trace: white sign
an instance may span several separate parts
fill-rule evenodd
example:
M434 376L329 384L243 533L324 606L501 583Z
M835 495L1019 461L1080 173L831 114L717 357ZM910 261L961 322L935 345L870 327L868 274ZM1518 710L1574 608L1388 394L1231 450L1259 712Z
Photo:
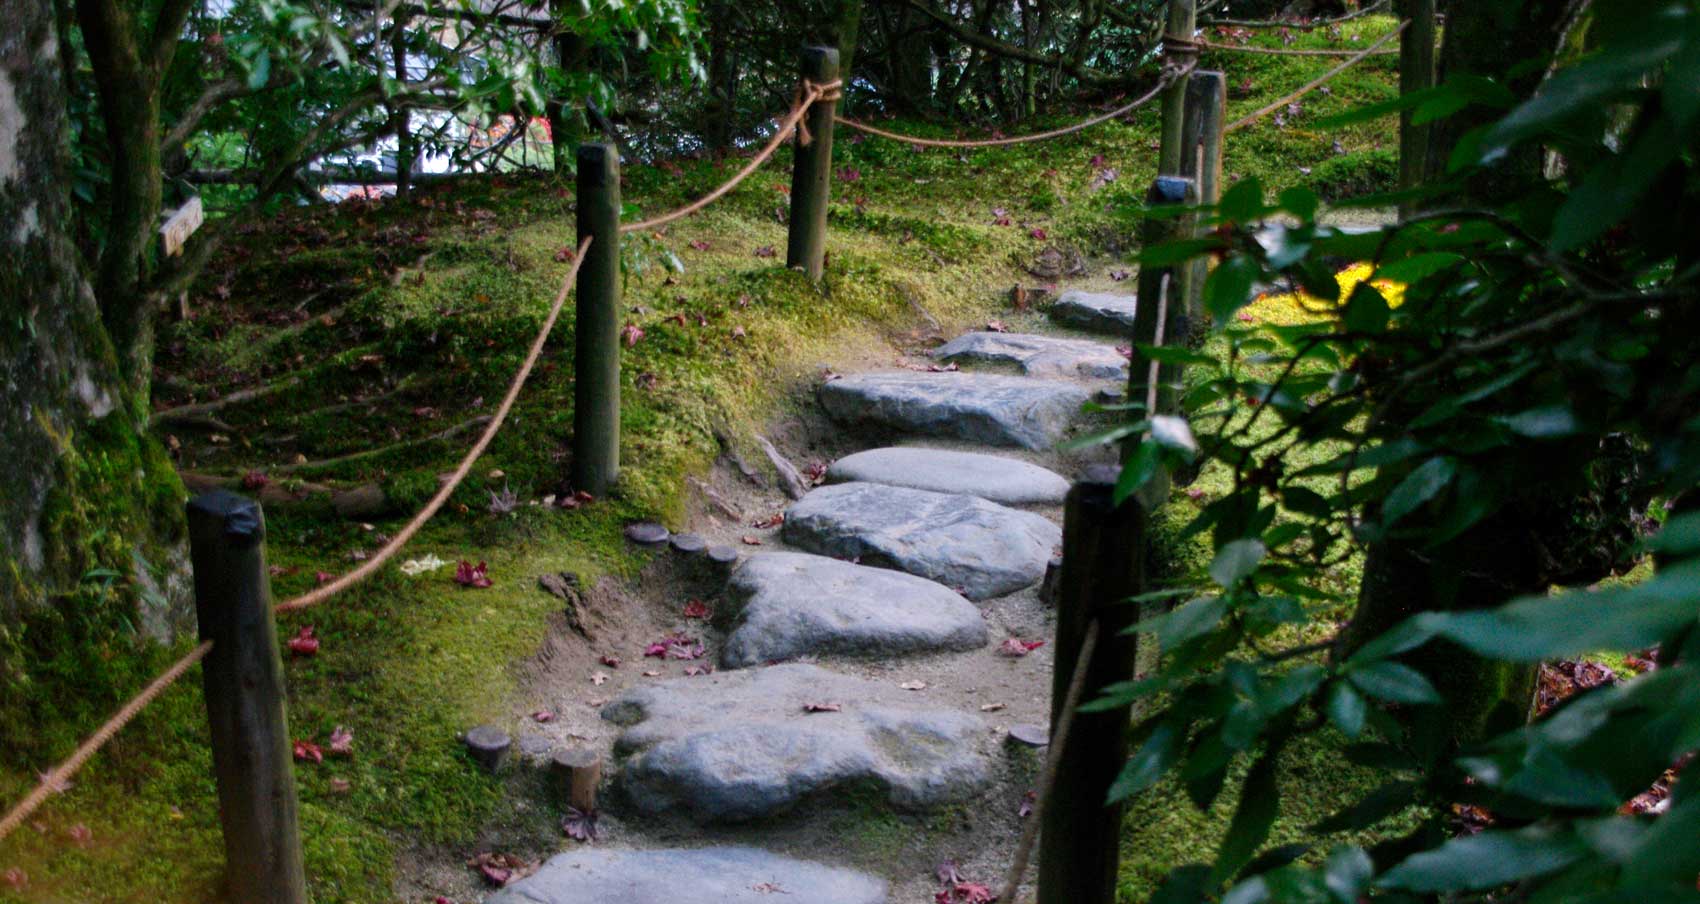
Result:
M200 197L196 194L171 214L160 228L164 253L168 256L175 256L181 253L184 245L190 236L204 224L204 210Z

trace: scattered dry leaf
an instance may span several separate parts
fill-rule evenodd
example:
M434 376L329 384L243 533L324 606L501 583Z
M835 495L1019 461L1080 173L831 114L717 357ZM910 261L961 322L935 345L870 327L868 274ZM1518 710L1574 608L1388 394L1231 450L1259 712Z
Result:
M333 730L330 736L328 749L331 754L345 756L352 756L352 748L354 737L352 731L338 724Z
M296 761L318 764L323 762L324 757L323 750L316 744L309 740L295 740L293 744L293 756Z
M454 579L456 583L473 588L488 588L493 586L493 582L488 576L488 568L486 563L481 561L475 566L463 559L458 565Z
M916 680L904 681L898 685L901 689L915 691L924 689L928 686L924 681Z
M1011 657L1023 657L1032 651L1044 645L1045 641L1025 641L1018 638L1007 638L999 648L999 652L1003 655Z
M310 657L316 655L320 647L320 641L315 635L314 626L308 625L300 628L296 636L289 639L286 644L291 653L297 656Z

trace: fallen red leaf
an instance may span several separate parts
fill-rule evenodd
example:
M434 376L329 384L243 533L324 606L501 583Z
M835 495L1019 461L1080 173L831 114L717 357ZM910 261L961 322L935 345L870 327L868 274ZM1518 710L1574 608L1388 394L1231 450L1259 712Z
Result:
M771 245L757 247L754 252L755 256L759 258L771 258L775 257L777 253L775 248Z
M776 512L776 513L752 523L752 527L759 529L769 529L777 527L784 523L785 517L784 512Z
M563 246L554 253L554 261L564 263L573 260L576 255L576 250L571 246Z
M611 668L617 668L620 664L621 660L612 656L605 655L600 657L600 663L605 666Z
M590 842L596 840L598 832L597 827L598 813L594 810L587 812L581 811L574 807L569 806L562 822L562 828L565 834L574 839L581 842Z
M293 758L298 761L318 764L323 762L324 756L322 749L316 744L308 740L295 740L293 744Z
M690 247L698 251L707 252L710 248L710 243L704 240L698 239L690 242Z
M493 582L488 576L488 569L486 563L481 561L475 566L463 559L458 565L454 580L464 586L476 588L488 588L493 586Z
M353 732L338 724L333 730L329 739L329 752L335 755L352 756L352 748L354 737Z
M644 336L644 331L639 327L631 323L627 323L622 329L620 334L623 344L628 347L634 347Z
M314 626L308 625L300 628L296 636L289 639L286 644L291 653L298 656L314 656L320 648L320 640L314 636Z
M1042 241L1047 239L1047 232L1042 228L1033 228L1029 233L1031 238Z
M268 485L269 481L269 477L263 472L256 470L251 470L245 474L242 480L242 485L245 490L256 491L261 489Z
M1024 657L1033 650L1044 645L1045 641L1024 641L1013 637L1005 640L999 648L1001 654L1012 657Z
M22 890L28 886L29 882L28 874L22 869L17 867L13 867L6 870L3 877L6 885L15 890Z
M683 609L682 615L688 619L704 619L709 618L712 614L711 608L706 604L699 600L694 599L687 602Z
M92 831L85 823L77 823L68 829L68 835L71 841L79 847L86 847L92 840Z
M741 538L741 542L747 545L754 546L758 546L763 545L763 541L757 537L746 535Z
M335 579L335 575L329 572L319 571L315 573L316 582L321 585L329 582Z
M1002 320L992 320L987 322L986 326L986 330L998 333L1004 333L1008 332L1008 327Z

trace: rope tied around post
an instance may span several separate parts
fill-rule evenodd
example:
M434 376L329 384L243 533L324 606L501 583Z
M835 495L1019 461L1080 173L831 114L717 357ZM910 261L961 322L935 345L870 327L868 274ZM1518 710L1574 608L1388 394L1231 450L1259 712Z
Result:
M897 133L844 117L835 115L834 122L859 131L918 147L947 148L976 148L1006 146L1052 139L1075 133L1126 115L1148 104L1177 80L1190 73L1196 64L1194 60L1174 69L1167 69L1154 87L1128 104L1070 126L1022 136L973 140L929 139Z
M774 133L765 146L732 177L701 198L671 212L633 223L622 224L620 230L622 234L651 230L691 215L703 209L728 193L764 164L800 125L804 116L816 101L838 98L842 81L838 80L822 84L805 81L799 85L798 98L788 113L784 115ZM805 128L798 141L806 145L810 141Z

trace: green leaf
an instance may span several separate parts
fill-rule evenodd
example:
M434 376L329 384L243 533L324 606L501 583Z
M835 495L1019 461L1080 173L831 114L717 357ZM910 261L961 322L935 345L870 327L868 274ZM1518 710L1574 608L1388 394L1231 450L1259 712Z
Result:
M1135 450L1119 474L1112 496L1114 504L1118 506L1139 493L1159 472L1161 465L1161 447L1153 442L1142 442Z
M1207 596L1193 599L1169 612L1143 621L1134 627L1141 631L1156 632L1161 649L1170 649L1213 630L1227 612L1227 600L1218 596Z
M1159 724L1134 756L1129 759L1108 792L1108 803L1118 802L1152 787L1172 765L1179 750L1180 730L1168 721Z
M1382 505L1380 521L1384 527L1389 527L1425 503L1436 497L1456 476L1456 466L1452 458L1437 455L1421 465L1404 478L1388 495Z
M1700 560L1690 560L1666 567L1641 584L1567 593L1554 597L1543 595L1524 597L1490 611L1429 614L1430 624L1438 633L1482 656L1526 662L1582 655L1604 650L1636 651L1662 642L1696 623L1696 599L1700 597Z
M1374 865L1367 853L1359 847L1339 847L1330 853L1324 866L1324 880L1327 890L1338 904L1356 904L1374 874Z
M1412 617L1364 644L1348 660L1348 665L1355 665L1396 656L1425 643L1436 634L1438 627L1427 614Z
M1161 447L1172 449L1182 453L1189 459L1198 453L1199 447L1185 418L1171 415L1159 415L1151 418L1151 439Z
M1292 669L1271 685L1259 692L1253 699L1263 717L1271 718L1305 699L1318 688L1327 677L1327 671L1321 665L1305 664Z
M1497 418L1498 422L1520 435L1532 438L1556 438L1574 435L1579 427L1572 410L1567 405L1552 405L1528 410L1516 414Z
M1380 786L1359 801L1344 809L1333 814L1309 827L1312 832L1324 834L1350 830L1354 831L1369 828L1406 809L1416 802L1419 783L1408 781L1396 781Z
M1221 587L1230 588L1255 572L1267 552L1264 544L1258 539L1238 539L1225 544L1218 552L1209 567L1209 575Z
M1344 322L1347 329L1354 332L1376 334L1386 330L1391 314L1391 308L1383 295L1367 281L1355 286L1346 306L1344 317Z
M1204 299L1205 307L1219 325L1232 321L1236 313L1252 301L1252 288L1260 274L1260 269L1256 261L1246 255L1233 255L1212 270L1206 280L1204 288Z
M1472 836L1452 839L1436 849L1418 853L1406 859L1380 878L1376 884L1380 887L1426 893L1436 893L1486 889L1555 872L1575 862L1584 852L1583 846L1571 831L1540 826L1536 826L1514 832L1488 831Z
M1414 283L1422 279L1452 268L1466 261L1463 255L1450 252L1428 252L1414 255L1404 259L1380 266L1376 271L1375 278L1404 283Z
M1266 211L1262 186L1257 177L1250 177L1236 183L1225 191L1218 206L1220 216L1230 221L1238 223L1250 223L1262 217Z
M1334 684L1327 700L1327 714L1330 721L1344 734L1349 738L1355 739L1362 733L1367 716L1367 704L1348 682L1341 681Z
M1218 850L1218 857L1213 870L1213 877L1222 882L1232 876L1255 855L1268 836L1279 809L1279 790L1276 779L1277 773L1276 755L1274 750L1267 752L1254 763L1244 783L1238 807Z
M1288 510L1326 520L1333 515L1333 507L1325 497L1305 487L1293 485L1282 487L1282 503Z
M1300 185L1282 190L1277 198L1280 207L1305 222L1310 222L1315 220L1320 200L1315 192Z
M1347 673L1348 679L1367 694L1389 702L1415 704L1432 704L1442 702L1439 694L1425 676L1407 665L1387 660L1382 660L1351 668Z

